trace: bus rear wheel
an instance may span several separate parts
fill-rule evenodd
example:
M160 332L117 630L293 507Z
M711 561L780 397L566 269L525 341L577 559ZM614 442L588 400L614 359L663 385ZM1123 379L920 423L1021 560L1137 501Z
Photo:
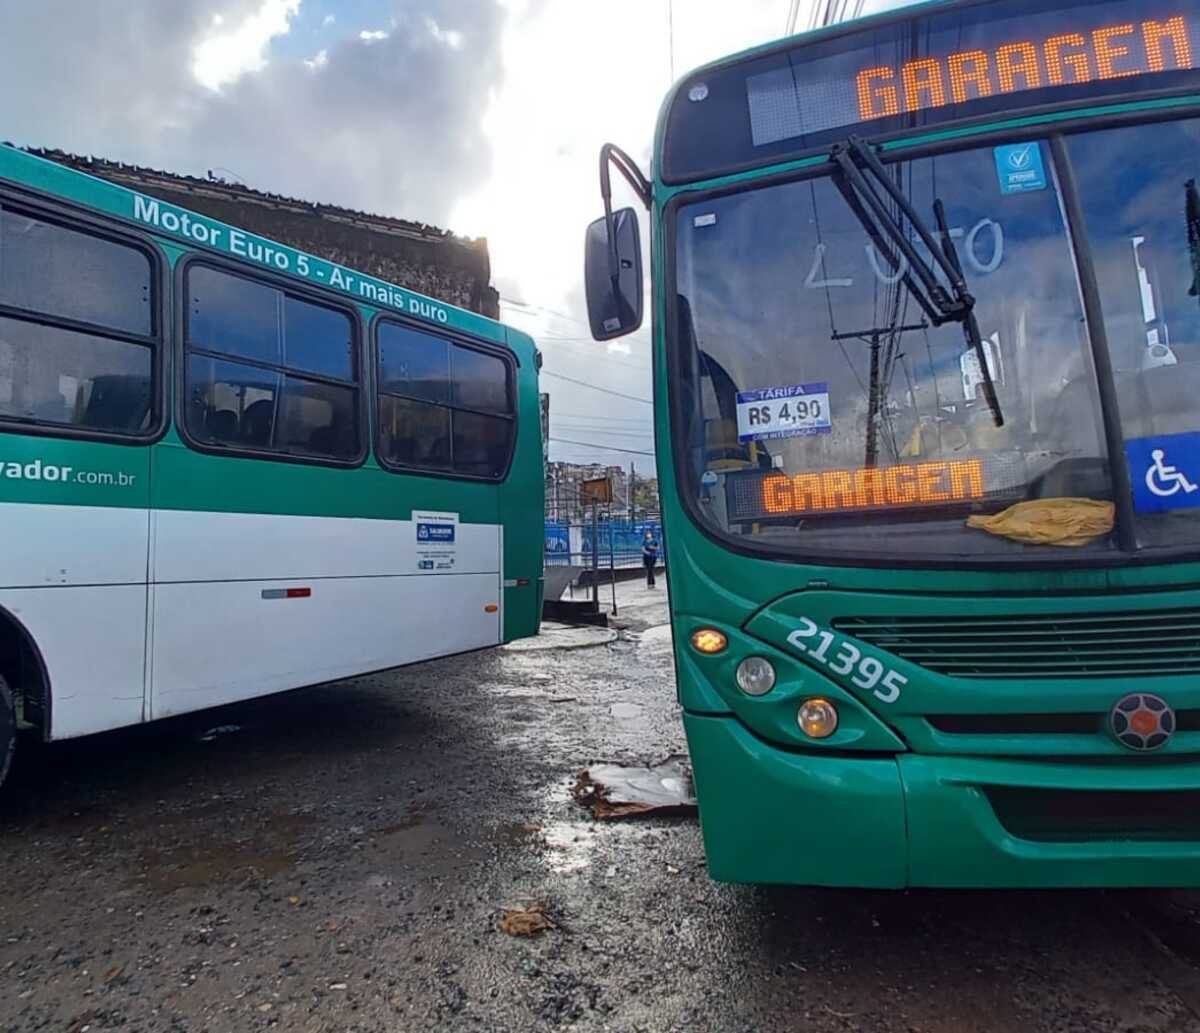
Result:
M7 775L15 749L16 735L16 719L13 696L4 678L0 675L0 785L2 785Z

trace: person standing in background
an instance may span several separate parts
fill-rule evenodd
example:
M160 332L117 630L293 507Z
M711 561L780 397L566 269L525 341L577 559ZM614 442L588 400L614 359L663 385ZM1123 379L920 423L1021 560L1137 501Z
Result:
M652 530L647 530L644 535L642 550L643 562L646 571L648 588L656 588L655 573L655 567L657 563L659 550L659 544Z

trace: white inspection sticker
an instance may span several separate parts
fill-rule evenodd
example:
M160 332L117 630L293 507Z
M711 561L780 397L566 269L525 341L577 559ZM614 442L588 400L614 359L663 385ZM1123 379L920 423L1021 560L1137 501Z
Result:
M739 440L744 442L826 434L832 432L831 412L828 383L820 383L770 388L737 394L737 412Z

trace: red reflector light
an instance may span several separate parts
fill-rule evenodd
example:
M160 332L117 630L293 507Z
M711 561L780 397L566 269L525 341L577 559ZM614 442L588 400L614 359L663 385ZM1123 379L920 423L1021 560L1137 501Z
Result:
M286 590L286 598L292 599L297 598L309 598L312 594L311 588L291 588Z

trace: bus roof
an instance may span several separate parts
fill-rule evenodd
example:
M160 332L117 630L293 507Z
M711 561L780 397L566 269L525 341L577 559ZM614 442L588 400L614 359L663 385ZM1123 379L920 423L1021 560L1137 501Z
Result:
M357 302L404 315L430 325L463 332L508 346L532 341L525 334L489 318L337 264L182 207L25 152L11 145L0 143L0 182L46 195L115 218L153 236L228 257L338 293Z

